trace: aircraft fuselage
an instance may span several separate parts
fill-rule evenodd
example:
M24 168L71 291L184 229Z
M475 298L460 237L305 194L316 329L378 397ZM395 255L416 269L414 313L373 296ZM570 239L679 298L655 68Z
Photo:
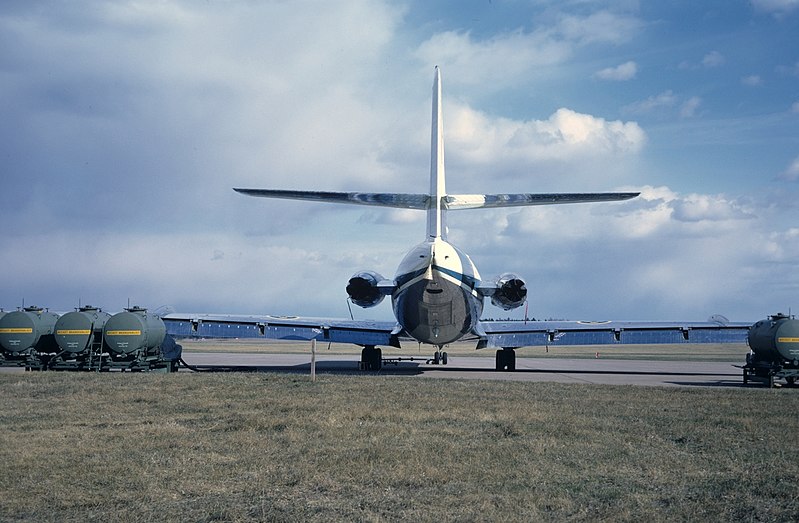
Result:
M417 245L407 254L400 264L395 277L396 287L392 294L393 311L398 322L410 336L421 342L441 346L455 341L472 331L479 319L483 308L483 296L476 290L480 280L478 271L469 257L450 243L440 238L436 238Z

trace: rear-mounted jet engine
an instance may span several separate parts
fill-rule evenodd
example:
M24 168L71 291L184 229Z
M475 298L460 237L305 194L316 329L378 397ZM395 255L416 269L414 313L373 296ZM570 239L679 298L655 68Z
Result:
M352 276L349 280L346 289L347 294L352 302L361 307L366 308L374 307L383 301L385 295L379 287L379 283L385 279L381 275L373 271L360 271Z
M496 285L496 289L491 297L492 304L505 310L509 310L519 307L526 301L527 295L527 290L525 282L518 276L512 273L507 273L500 276L497 280Z

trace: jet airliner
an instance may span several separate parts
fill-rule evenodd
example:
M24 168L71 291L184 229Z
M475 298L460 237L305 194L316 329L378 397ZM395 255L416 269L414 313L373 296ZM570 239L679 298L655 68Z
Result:
M372 270L359 271L349 279L346 290L352 303L365 308L374 307L390 295L396 323L286 317L170 314L164 317L168 329L174 336L221 337L258 337L288 339L316 339L333 342L349 342L362 346L362 367L379 370L382 363L381 345L399 347L400 336L437 347L432 363L447 363L446 345L460 340L475 339L479 348L496 347L496 370L515 370L515 348L531 345L568 344L714 342L742 341L749 324L733 325L715 321L696 323L639 322L497 322L480 320L485 298L505 311L522 306L528 297L526 283L516 274L506 273L493 280L483 280L470 257L447 240L446 214L455 210L578 203L622 201L639 196L637 192L514 194L449 194L445 182L441 73L436 66L433 83L430 182L429 192L420 194L336 192L235 188L237 192L250 196L423 210L426 214L426 238L406 254L391 280Z
M401 262L393 280L386 279L374 271L361 271L348 280L347 291L353 303L362 307L374 307L390 294L397 323L397 332L401 331L420 342L441 348L470 334L483 335L479 319L482 312L484 298L490 297L494 304L506 310L521 306L526 300L527 289L523 280L514 274L505 274L495 281L483 281L475 265L468 255L447 241L445 218L449 210L625 200L636 197L639 193L531 194L447 194L445 177L441 72L436 66L433 87L431 145L430 189L428 194L366 193L343 193L235 188L237 192L251 196L321 201L426 210L427 216L426 240L411 249Z

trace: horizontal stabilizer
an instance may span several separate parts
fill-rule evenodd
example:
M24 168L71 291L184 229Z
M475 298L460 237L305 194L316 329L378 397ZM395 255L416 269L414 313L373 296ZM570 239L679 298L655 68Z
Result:
M614 193L557 193L477 194L446 195L442 198L443 208L451 210L526 206L615 201L620 201L633 198L641 194L636 192ZM302 200L321 202L364 205L423 210L430 208L431 197L426 194L308 191L233 188L237 192L251 196L270 198Z
M430 198L427 194L379 193L339 192L259 189L253 189L233 188L238 192L246 195L258 197L314 201L322 202L378 206L411 209L427 209Z
M625 193L553 193L531 194L527 193L509 194L491 194L449 195L444 198L445 207L450 210L484 208L512 207L574 203L617 201L627 200L636 197L641 193L627 192Z

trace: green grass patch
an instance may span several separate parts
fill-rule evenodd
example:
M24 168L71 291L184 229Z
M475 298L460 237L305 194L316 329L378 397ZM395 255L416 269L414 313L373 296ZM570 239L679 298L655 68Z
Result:
M402 377L322 376L313 384L304 376L269 374L105 374L17 373L0 376L0 521L91 521L406 520L787 521L799 520L799 449L799 395L793 390L739 389L697 389L418 379Z

